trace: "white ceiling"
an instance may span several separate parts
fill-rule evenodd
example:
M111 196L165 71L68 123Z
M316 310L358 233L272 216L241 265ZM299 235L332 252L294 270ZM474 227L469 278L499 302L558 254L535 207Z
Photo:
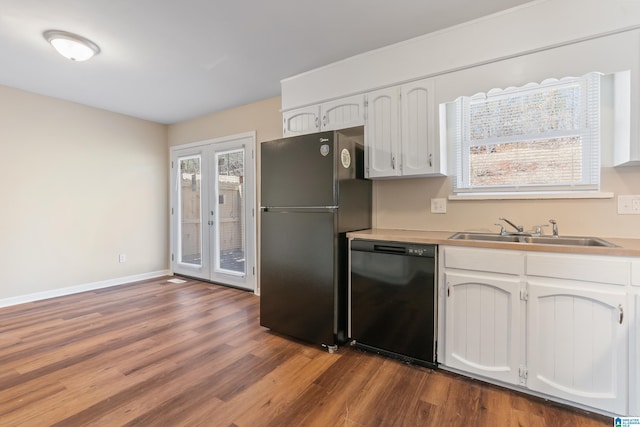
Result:
M364 52L408 39L525 3L530 0L196 0L0 0L0 84L161 123L175 123L274 96L279 95L281 79ZM41 35L47 28L76 32L100 45L101 53L89 61L80 63L72 62L57 54Z

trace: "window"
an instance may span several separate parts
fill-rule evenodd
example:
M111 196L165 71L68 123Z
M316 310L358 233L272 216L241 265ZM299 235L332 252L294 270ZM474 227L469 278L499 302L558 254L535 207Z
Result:
M454 194L552 193L574 191L599 191L600 180L600 73L591 73L583 77L546 80L539 84L533 83L518 88L496 89L469 97L458 98L455 102L455 124L456 174L454 178Z

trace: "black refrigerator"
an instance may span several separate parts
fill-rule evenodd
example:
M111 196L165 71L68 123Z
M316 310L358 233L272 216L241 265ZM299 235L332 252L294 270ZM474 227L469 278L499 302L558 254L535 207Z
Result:
M268 141L261 144L260 313L260 324L275 332L323 346L332 351L346 340L348 256L347 232L371 228L371 182L364 179L363 127L357 127L339 131L332 131Z

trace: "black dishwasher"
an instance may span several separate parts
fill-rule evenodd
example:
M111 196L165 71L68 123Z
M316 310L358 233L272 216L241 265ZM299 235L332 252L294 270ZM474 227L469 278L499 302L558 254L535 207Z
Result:
M351 281L350 285L349 334L353 343L358 347L414 363L432 367L436 367L436 269L437 245L427 245L365 240L351 240Z

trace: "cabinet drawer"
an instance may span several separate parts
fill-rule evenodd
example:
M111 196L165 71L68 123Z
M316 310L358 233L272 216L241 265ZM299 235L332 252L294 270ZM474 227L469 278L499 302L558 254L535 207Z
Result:
M575 255L577 256L546 253L538 254L530 253L527 255L526 270L526 274L529 275L574 280L621 285L628 285L630 282L630 266L628 260L586 255Z
M456 247L446 247L445 250L444 264L446 268L451 268L509 274L518 275L524 273L524 254L516 251L508 251L489 249L468 248Z

